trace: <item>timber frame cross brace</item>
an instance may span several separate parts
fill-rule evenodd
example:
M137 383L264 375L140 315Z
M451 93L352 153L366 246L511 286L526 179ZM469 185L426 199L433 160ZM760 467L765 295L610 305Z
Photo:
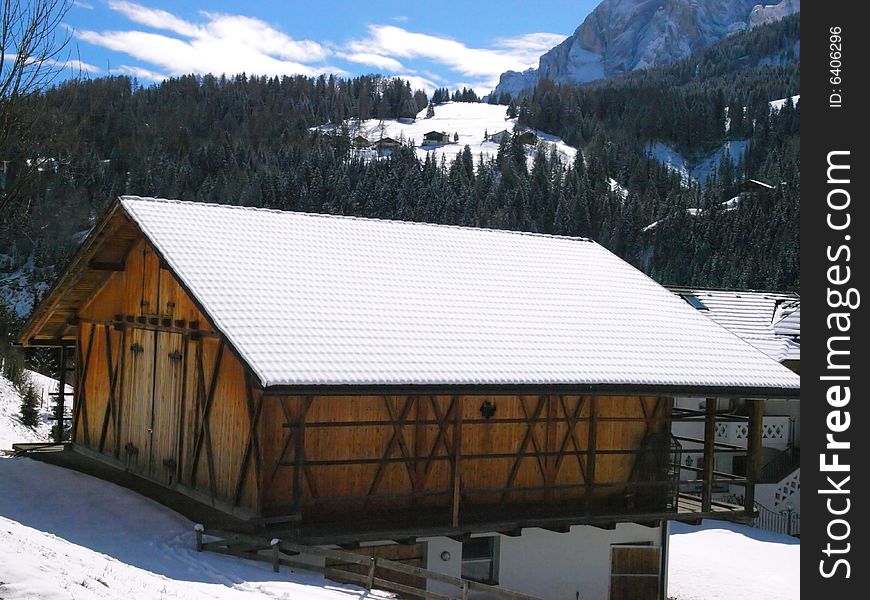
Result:
M90 436L87 412L86 384L92 351L95 332L95 328L93 326L90 331L88 342L88 347L85 357L81 356L83 352L80 340L77 346L77 353L76 364L78 373L76 386L72 429L74 438L77 434L78 424L83 421L82 429L84 445L90 447Z
M260 495L261 463L262 465L261 452L257 428L263 404L263 394L261 389L255 390L250 372L245 368L246 407L249 420L249 427L248 438L242 458L235 487L234 498L234 505L239 505L250 462L253 459L254 471L254 478L257 494Z
M208 388L205 387L205 375L203 361L203 339L198 337L196 351L197 389L196 393L199 416L199 422L197 427L191 464L190 481L191 485L195 486L199 460L203 445L205 446L209 480L209 486L212 498L217 496L215 467L209 419L217 386L224 349L223 339L219 342Z
M286 466L294 466L293 495L293 512L297 512L302 502L303 488L303 477L308 486L312 498L318 498L319 496L313 475L305 460L304 437L305 422L307 414L314 400L314 396L300 396L297 403L298 407L296 419L294 417L286 397L280 397L279 402L285 421L283 425L286 432L283 437L281 449L270 473L269 480L269 486L273 482L280 468ZM294 461L288 461L287 454L291 443L294 443Z
M107 401L103 419L98 447L99 453L104 451L109 422L111 421L115 441L113 452L117 459L120 454L120 416L118 392L119 384L124 367L126 328L122 328L117 361L113 361L111 328L105 325L105 342L107 374L109 384ZM96 325L91 326L95 329Z

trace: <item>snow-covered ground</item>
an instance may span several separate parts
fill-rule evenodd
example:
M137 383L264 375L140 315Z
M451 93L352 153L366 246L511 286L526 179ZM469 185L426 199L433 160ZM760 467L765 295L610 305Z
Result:
M0 302L11 308L19 317L25 317L31 313L36 296L42 297L49 287L45 282L32 283L27 276L35 270L32 256L27 262L11 272L0 272ZM7 255L0 254L0 268L12 263L12 258Z
M144 600L176 598L235 600L274 598L301 600L344 600L385 597L389 595L333 583L315 574L288 571L284 566L279 574L272 573L270 564L194 551L193 523L164 507L133 492L83 474L23 458L0 458L0 596L5 600L103 599Z
M434 106L434 117L426 118L426 108L412 121L391 119L385 120L371 119L359 122L347 121L351 138L361 135L371 142L387 137L407 143L412 142L421 161L430 153L436 154L438 161L443 154L449 164L468 144L476 162L479 156L483 155L485 160L496 156L500 144L484 139L485 134L491 135L504 130L512 131L518 119L507 119L505 106L480 103L448 102ZM577 151L558 137L532 129L549 152L554 148L566 164L573 160ZM429 131L445 132L452 142L455 133L459 138L457 142L442 145L422 146L424 135ZM537 148L529 147L528 152L531 161ZM375 154L370 151L362 151L366 156Z
M771 111L780 111L785 104L788 98L781 99L770 101ZM800 95L791 96L792 103L795 107L799 103Z
M33 429L25 426L18 419L22 400L21 396L8 380L0 376L0 450L10 450L13 443L26 442L41 442L48 441L53 423L50 419L51 415L52 398L47 394L57 391L58 381L29 370L27 374L41 400L39 411L39 425ZM67 392L72 393L72 387L68 385ZM67 412L72 407L67 406Z
M684 185L688 185L693 182L703 183L712 175L716 174L722 161L727 153L730 157L732 164L737 164L749 146L749 140L729 140L724 143L716 150L704 156L691 158L685 157L671 146L662 142L655 142L648 145L647 151L650 156L664 164L667 168L680 174Z
M678 600L797 600L800 596L800 546L798 540L788 536L766 532L746 526L717 521L705 521L701 526L693 526L677 523L671 525L668 583L668 597Z
M0 458L0 598L7 600L89 600L94 599L141 600L180 598L198 600L244 600L258 598L278 598L290 600L360 600L390 596L330 582L313 573L282 571L274 575L269 564L194 551L193 523L171 510L132 491L80 473L23 458ZM796 539L737 525L709 520L699 527L671 524L668 596L680 600L790 600L799 598L799 546ZM32 439L16 419L20 397L8 382L0 377L0 440L9 435L14 442ZM33 373L33 383L43 393L51 389L53 380Z

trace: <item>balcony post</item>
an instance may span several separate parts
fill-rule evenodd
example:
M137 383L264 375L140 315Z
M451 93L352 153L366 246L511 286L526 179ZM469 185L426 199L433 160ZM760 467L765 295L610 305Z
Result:
M703 513L712 512L712 485L715 463L715 428L717 405L717 398L707 398L705 404L706 413L704 423L704 434L702 486L702 505L701 509Z
M764 400L752 399L747 401L749 412L746 470L745 511L751 515L754 511L754 505L755 485L761 473L762 467L762 439Z

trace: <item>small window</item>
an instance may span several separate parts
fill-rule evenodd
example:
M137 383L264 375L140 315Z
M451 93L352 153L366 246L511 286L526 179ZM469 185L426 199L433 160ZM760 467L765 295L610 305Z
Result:
M698 310L702 310L706 311L710 309L696 296L692 294L685 293L680 295L683 299L693 307Z
M497 547L496 536L472 538L462 544L462 555L461 574L463 578L495 586L498 582L497 553Z

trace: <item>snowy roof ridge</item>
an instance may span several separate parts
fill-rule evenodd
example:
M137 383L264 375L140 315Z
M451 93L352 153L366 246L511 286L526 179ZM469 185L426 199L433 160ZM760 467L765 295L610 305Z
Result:
M284 215L291 214L307 217L330 219L341 219L382 223L392 223L411 226L466 230L478 232L489 232L497 234L508 234L526 236L551 238L561 240L569 240L596 243L590 237L559 235L525 231L500 229L462 225L454 225L417 221L407 221L395 219L385 219L374 217L360 217L362 216L284 210L269 208L194 201L156 197L131 195L121 195L120 200L128 200L175 204L189 204L220 208L275 213Z
M126 196L120 204L237 353L251 367L263 386L515 386L538 385L606 386L638 391L644 389L764 390L788 396L800 387L798 377L741 339L704 317L644 274L592 240L539 234L291 212Z

